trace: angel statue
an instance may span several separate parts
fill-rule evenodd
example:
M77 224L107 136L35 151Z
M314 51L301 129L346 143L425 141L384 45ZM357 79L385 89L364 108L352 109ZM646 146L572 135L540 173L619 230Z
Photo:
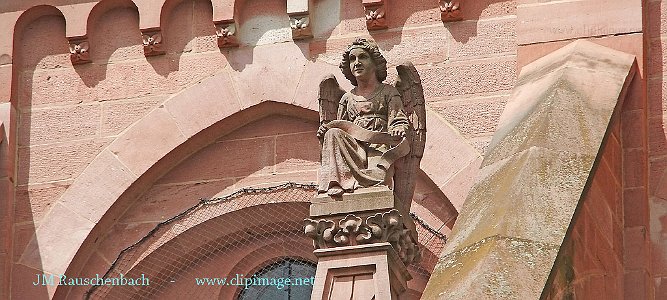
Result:
M387 62L373 41L359 38L348 47L339 66L345 76L356 87L348 92L343 91L333 75L329 75L322 80L319 93L320 109L320 126L316 134L321 140L322 146L318 193L325 193L333 197L341 196L345 193L350 193L359 188L383 185L393 189L396 196L410 203L425 142L425 112L423 91L418 73L410 62L400 64L397 68L399 77L394 86L383 83L387 76Z

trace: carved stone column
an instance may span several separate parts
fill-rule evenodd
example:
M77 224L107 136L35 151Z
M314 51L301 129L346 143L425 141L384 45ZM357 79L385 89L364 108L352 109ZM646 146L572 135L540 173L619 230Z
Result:
M418 260L420 255L415 227L407 212L402 212L402 206L391 190L385 187L374 187L356 190L353 194L344 194L342 198L334 199L325 195L319 195L312 202L310 210L311 218L305 220L304 233L312 238L316 249L314 253L319 259L311 299L383 299L400 299L411 277L407 271L407 265Z

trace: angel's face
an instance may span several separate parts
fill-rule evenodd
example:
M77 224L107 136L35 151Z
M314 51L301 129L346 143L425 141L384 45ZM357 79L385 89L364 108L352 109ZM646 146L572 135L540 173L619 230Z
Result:
M350 69L353 75L357 78L361 78L365 79L375 75L376 71L376 67L374 62L368 52L361 48L354 48L349 52Z

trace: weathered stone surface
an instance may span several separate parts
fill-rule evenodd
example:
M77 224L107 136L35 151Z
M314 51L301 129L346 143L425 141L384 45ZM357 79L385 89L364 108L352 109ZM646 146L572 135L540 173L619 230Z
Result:
M70 185L72 181L62 181L58 182L26 186L19 186L16 190L14 209L14 223L33 223L37 224L47 214L51 207Z
M151 96L147 97L143 97L127 101L106 102L102 104L101 133L104 136L113 136L117 135L157 106L157 104L163 102L166 97L164 96Z
M450 237L447 250L471 244L491 235L501 235L533 240L557 245L562 239L568 227L569 222L594 161L595 156L552 151L544 148L531 147L527 150L490 166L483 168L478 175L478 180L468 196L459 216L457 223L465 219L467 225L459 228L456 235Z
M133 126L134 130L126 132L111 143L108 148L129 170L135 174L142 174L156 161L175 147L187 139L185 134L178 125L178 120L170 113L168 105L166 108L158 108L152 111ZM155 128L160 128L160 130L155 130Z
M524 67L502 116L473 188L465 202L435 271L425 290L423 299L515 298L520 299L535 299L540 297L578 204L593 170L594 162L600 158L600 148L609 130L612 113L620 107L619 102L636 69L633 56L584 41L577 41L550 54Z
M110 143L109 139L90 139L56 144L35 146L28 148L19 148L18 153L18 162L19 166L18 179L18 183L23 185L65 180L76 178L99 153L105 147Z
M497 131L489 147L483 166L489 165L514 154L535 146L561 151L596 154L601 140L605 133L615 102L610 104L611 99L617 100L634 60L633 56L584 41L578 41L524 67L512 95L512 100L508 102L500 119Z
M496 235L488 237L468 246L443 256L431 277L422 297L424 299L538 299L548 275L544 270L550 270L558 250L558 246L534 241ZM439 287L433 289L433 283L437 283Z

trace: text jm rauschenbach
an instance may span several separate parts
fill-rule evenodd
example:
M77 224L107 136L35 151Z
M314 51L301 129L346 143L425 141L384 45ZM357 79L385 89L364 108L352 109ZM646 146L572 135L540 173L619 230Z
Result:
M142 273L140 277L134 278L126 277L122 274L119 274L119 277L109 278L103 278L98 274L93 277L68 277L63 274L59 275L49 274L36 274L36 281L31 283L35 286L41 285L42 286L68 285L75 286L99 286L103 285L118 286L146 286L150 285L150 280Z

